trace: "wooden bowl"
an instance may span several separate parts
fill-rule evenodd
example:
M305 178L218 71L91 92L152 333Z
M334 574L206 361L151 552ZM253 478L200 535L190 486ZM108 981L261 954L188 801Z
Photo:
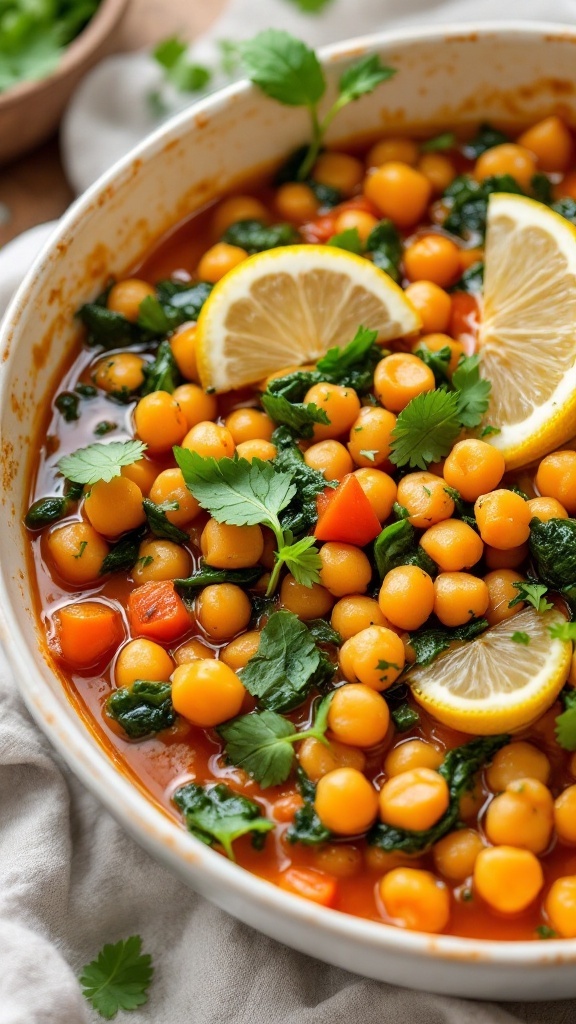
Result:
M58 124L69 98L82 77L94 64L117 48L118 27L129 0L102 0L98 10L82 32L67 47L58 66L53 73L37 81L27 81L17 85L0 94L0 165L5 163L39 144L52 134Z

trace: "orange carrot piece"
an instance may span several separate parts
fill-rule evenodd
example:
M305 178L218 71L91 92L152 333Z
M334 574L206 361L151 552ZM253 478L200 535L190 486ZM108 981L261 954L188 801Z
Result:
M93 600L71 604L60 609L55 618L58 641L62 658L71 665L79 667L88 667L101 661L106 655L110 655L121 642L124 636L122 620L119 611L105 604Z
M280 875L279 886L286 891L294 893L320 905L333 908L336 900L338 886L336 877L312 869L291 867Z
M132 591L128 600L128 614L132 635L145 637L163 642L170 642L178 638L190 628L192 623L191 617L182 600L176 592L173 583L169 581L156 582L150 581Z
M315 538L324 541L335 541L363 547L376 537L381 531L382 527L358 480L353 474L348 474L334 491L328 496L328 503L322 510L325 492L319 495L318 507L320 515L315 531Z

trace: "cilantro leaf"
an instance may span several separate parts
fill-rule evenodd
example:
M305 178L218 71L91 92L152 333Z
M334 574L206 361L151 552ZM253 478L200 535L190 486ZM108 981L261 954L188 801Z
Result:
M344 348L336 347L329 349L326 353L317 363L317 370L323 375L328 375L333 383L343 383L347 373L365 368L366 361L370 358L377 338L377 331L368 329L360 326L352 340ZM382 354L378 348L378 356Z
M315 422L328 425L330 421L325 411L312 403L303 404L291 402L281 394L273 394L269 389L261 395L261 403L270 418L278 425L286 425L299 436L305 438L312 438Z
M562 623L557 623L552 625L549 630L551 638L566 641L571 641L576 642L576 622L564 622Z
M406 702L391 710L391 718L397 731L402 733L407 731L420 723L419 713Z
M556 728L555 733L558 744L564 749L571 751L576 751L576 691L571 687L565 687L560 696L564 709L563 713L556 717Z
M232 845L237 838L246 834L253 834L253 844L260 845L266 833L274 828L274 823L262 816L262 811L259 805L235 792L223 783L204 787L192 782L181 787L175 792L173 800L182 813L188 830L197 838L207 845L220 844L230 859L235 860Z
M527 646L530 644L530 636L526 632L520 631L514 631L511 635L511 641Z
M388 80L395 75L396 69L383 65L377 54L370 54L362 58L350 66L341 76L339 84L339 101L340 107L344 105L374 91L378 85Z
M533 581L520 581L511 583L518 592L517 596L509 602L509 607L513 607L521 602L525 602L533 606L537 612L542 613L554 608L553 604L545 599L548 589L546 585Z
M273 29L266 29L250 40L240 45L240 54L247 74L251 81L270 97L286 105L314 107L322 97L326 89L326 82L322 68L314 51L299 40L284 31Z
M66 422L72 422L79 419L79 396L69 391L62 391L55 399L54 404Z
M79 979L85 997L103 1018L112 1019L119 1010L134 1010L148 1001L147 990L151 983L153 974L153 968L150 954L142 954L142 938L136 935L112 944L106 944L95 959L84 967Z
M362 243L357 228L348 228L332 236L327 243L330 246L335 247L360 255L362 252Z
M315 544L313 536L306 536L293 543L283 545L278 552L278 559L285 564L286 568L295 576L302 585L310 587L319 582L322 563L318 550Z
M441 386L449 383L449 366L452 354L450 347L447 345L437 351L433 351L427 347L424 341L415 351L414 354L424 362L433 372L437 386Z
M274 711L286 711L300 705L315 684L325 681L327 661L317 647L312 636L304 623L292 612L284 610L272 613L261 633L258 650L242 671L242 683L251 695L257 697L264 708Z
M489 405L489 396L491 389L491 383L487 380L481 378L479 370L479 355L461 357L457 368L452 377L452 383L458 392L458 413L460 421L464 426L470 428L478 426Z
M167 333L171 329L171 324L170 320L165 313L161 304L155 296L148 295L140 302L137 321L137 325L150 333L154 335L162 335Z
M142 504L150 531L156 537L168 540L178 544L187 544L190 539L188 534L170 521L167 516L167 512L176 510L180 507L177 501L167 501L157 504L148 498L144 498Z
M130 465L142 458L147 446L138 440L130 440L125 442L95 443L60 458L57 463L57 467L63 475L73 482L85 485L91 485L101 481L109 482L115 477L120 475L122 467Z
M225 232L222 240L227 243L245 249L250 255L270 249L292 244L298 241L300 236L292 224L284 223L267 225L260 221L251 219L234 222Z
M172 703L170 683L144 680L136 680L130 688L120 688L113 691L106 700L106 710L110 717L119 723L130 738L139 739L167 728L173 724L176 717Z
M424 629L411 633L409 642L416 655L415 665L428 665L440 654L447 649L455 642L470 641L483 632L489 627L486 619L478 618L472 620L461 626L449 628L441 626Z
M460 432L461 426L458 395L454 392L435 390L419 395L410 401L398 416L396 424L392 432L392 448L390 459L396 466L401 467L407 465L425 470L430 462L436 462L448 454Z

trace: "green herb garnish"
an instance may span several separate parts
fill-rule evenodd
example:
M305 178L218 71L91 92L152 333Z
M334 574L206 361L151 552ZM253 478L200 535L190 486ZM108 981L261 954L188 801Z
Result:
M153 971L151 955L142 953L142 941L141 936L135 935L116 943L104 945L97 957L83 968L79 981L85 997L102 1018L109 1020L113 1018L119 1010L131 1011L145 1004L148 998L147 990L152 981Z
M109 716L119 723L130 738L141 739L171 726L176 719L171 697L171 685L167 682L136 680L130 688L119 688L110 694L106 702L106 710Z
M109 482L115 477L120 476L122 467L132 464L142 458L147 446L136 439L123 442L95 443L60 458L57 463L58 470L69 480L79 484L92 485L100 481Z
M202 90L209 84L212 74L209 68L190 61L188 57L188 43L175 36L160 41L153 51L153 56L156 62L163 68L166 79L176 90L183 92L196 92Z
M235 792L223 783L204 787L193 782L179 788L172 799L183 815L187 828L194 836L207 845L221 845L230 859L235 860L232 845L237 838L252 833L254 845L260 848L266 833L274 828L273 822L263 817L259 805Z
M257 697L262 707L272 711L287 711L300 705L314 686L321 686L332 679L335 668L326 656L317 647L314 638L302 621L289 610L274 611L261 633L258 650L242 671L242 683L251 695Z

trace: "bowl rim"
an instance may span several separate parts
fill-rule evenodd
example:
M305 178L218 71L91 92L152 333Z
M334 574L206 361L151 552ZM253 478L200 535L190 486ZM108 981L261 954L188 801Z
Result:
M114 28L127 7L129 0L101 0L97 9L80 33L67 45L57 65L52 72L37 79L27 79L12 86L0 94L0 112L4 112L29 97L33 96L46 87L63 79L82 64L104 41Z
M576 962L576 939L553 939L545 941L481 939L411 931L320 906L281 890L278 886L244 869L196 839L157 805L113 763L96 737L86 738L91 732L69 700L69 714L62 715L62 703L43 679L21 630L18 615L10 599L6 570L0 564L0 639L22 696L33 717L72 770L105 807L146 849L157 848L152 855L172 868L194 888L194 873L204 872L215 886L238 891L244 899L256 904L264 904L280 918L289 919L297 927L307 926L328 937L357 942L363 947L419 957L505 967L555 966ZM99 196L129 173L136 160L144 162L180 134L181 129L199 117L211 117L236 98L256 88L243 79L195 103L168 120L111 167L72 204L36 258L9 305L0 329L0 392L5 389L11 363L13 321L17 323L28 292L52 255L73 235ZM369 34L318 49L321 62L329 64L397 43L439 42L458 37L473 39L493 35L511 37L561 37L576 43L576 28L561 23L541 21L512 21L455 23Z

